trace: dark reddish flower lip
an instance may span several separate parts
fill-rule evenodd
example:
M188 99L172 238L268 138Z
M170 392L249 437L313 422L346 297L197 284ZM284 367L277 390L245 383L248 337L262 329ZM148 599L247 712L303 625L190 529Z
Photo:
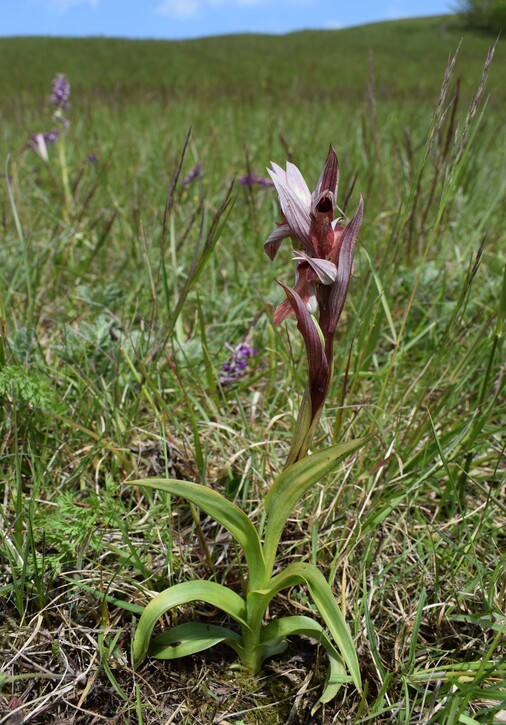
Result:
M312 205L313 213L317 212L324 214L334 214L335 209L336 205L335 196L330 191L326 190L321 193L313 202Z

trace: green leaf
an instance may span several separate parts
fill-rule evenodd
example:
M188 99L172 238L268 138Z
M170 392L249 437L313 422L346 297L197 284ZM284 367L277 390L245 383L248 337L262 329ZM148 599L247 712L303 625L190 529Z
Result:
M294 432L292 436L290 450L285 465L285 470L296 461L303 448L304 441L308 438L309 432L312 427L312 422L318 422L320 416L313 417L309 381L306 385L301 403L299 409Z
M337 651L320 623L310 617L303 615L295 615L273 620L262 628L260 639L261 644L268 646L274 645L287 636L296 635L303 635L314 638L320 642L326 641L329 647L337 657Z
M312 711L313 715L318 705L331 701L336 695L343 683L350 682L351 678L347 674L341 658L322 626L310 617L297 615L283 618L271 622L263 628L261 635L261 643L267 647L272 647L290 635L304 635L317 640L326 649L329 659L329 669L323 690L316 706Z
M480 721L477 720L469 716L464 714L460 714L459 716L459 720L458 721L464 725L480 725Z
M264 556L258 533L248 517L240 508L212 489L192 482L169 479L156 478L130 481L126 485L135 485L164 491L177 496L184 498L197 506L228 530L243 550L249 570L251 588L255 588L265 579L265 563Z
M268 516L268 521L265 533L264 546L265 558L268 572L272 571L277 549L284 525L293 511L297 503L304 494L308 490L324 476L335 468L339 462L362 446L369 438L361 438L356 440L339 444L328 448L322 451L306 457L290 466L279 475L268 492L265 501L265 506Z
M226 587L214 582L197 580L174 585L154 597L145 608L139 620L135 634L133 646L134 668L138 667L144 660L148 651L151 635L156 622L170 609L193 601L202 601L210 604L222 610L242 625L246 627L246 605L244 600L234 592Z
M191 622L179 625L164 632L160 635L151 639L149 646L148 654L156 659L167 660L172 660L206 650L222 642L230 646L240 657L242 653L242 637L237 633L227 628L215 625L197 622Z
M264 590L258 594L270 600L280 591L301 583L306 584L313 600L332 636L343 659L347 665L353 682L359 693L362 688L358 660L354 644L348 627L335 597L328 583L321 572L314 565L303 563L295 563L288 566L284 571L272 578L269 587L269 591ZM252 592L250 596L256 594Z

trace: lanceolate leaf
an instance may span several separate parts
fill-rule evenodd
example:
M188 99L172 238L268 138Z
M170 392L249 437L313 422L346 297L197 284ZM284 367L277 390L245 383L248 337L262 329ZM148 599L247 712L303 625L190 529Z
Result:
M231 647L238 655L242 657L242 637L237 633L227 628L211 624L196 622L189 622L174 627L151 639L148 654L156 659L167 660L172 660L208 649L220 643L224 643Z
M343 662L325 631L319 623L307 616L289 616L271 622L262 629L261 643L267 646L271 646L288 636L295 635L304 635L315 639L324 647L328 654L330 667L327 676L325 685L318 703L328 702L334 698L342 684L352 680L347 674Z
M138 667L142 662L147 654L151 636L154 627L159 618L172 608L194 601L202 601L210 604L222 610L242 625L246 627L246 608L245 601L237 594L223 585L210 581L199 581L186 582L172 586L154 597L145 608L139 620L135 634L133 646L134 667Z
M326 648L329 655L329 669L321 696L316 704L311 711L311 715L314 715L319 705L331 701L337 694L342 685L351 681L351 677L347 675L346 670L340 657L331 656L327 648ZM324 642L321 643L325 646Z
M250 584L253 589L265 578L265 565L263 552L257 531L246 514L237 506L213 489L191 482L169 479L156 478L127 482L127 485L136 485L161 490L186 499L200 508L207 514L227 529L242 548L250 571Z
M269 600L280 591L301 583L306 584L310 594L317 608L332 636L343 659L347 665L353 682L358 691L361 691L361 678L357 656L351 634L334 595L328 583L321 572L314 565L302 563L295 563L288 566L284 571L272 578L269 588L269 592L262 592Z
M260 640L261 644L268 646L275 644L286 637L293 635L304 635L313 638L322 643L325 641L329 648L337 657L337 651L323 628L318 622L310 617L303 615L295 615L274 620L263 627Z
M312 427L312 420L314 420L312 413L311 394L309 380L304 392L296 422L295 430L292 437L291 447L285 465L285 470L295 462L297 461L303 447L304 442L308 436L308 432ZM304 453L308 452L306 447Z
M334 469L341 460L355 451L365 443L368 438L363 438L353 441L342 443L306 457L287 468L278 476L268 493L265 500L265 507L268 514L268 521L265 533L264 546L265 558L268 572L272 571L277 548L284 525L293 511L297 503L304 494L325 475Z
M297 292L278 281L283 288L297 318L297 326L304 339L308 362L311 392L313 393L313 388L324 387L328 381L329 365L327 359L324 353L323 345L316 326L315 321L307 309L305 304Z

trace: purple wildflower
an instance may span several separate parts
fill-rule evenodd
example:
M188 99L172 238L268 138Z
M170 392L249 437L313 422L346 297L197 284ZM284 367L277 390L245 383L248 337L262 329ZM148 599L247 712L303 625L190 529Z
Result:
M51 131L44 133L44 138L46 145L51 145L55 143L58 139L60 134L59 130L57 128L53 128Z
M71 103L69 102L70 96L70 83L64 74L58 73L53 80L52 91L50 98L51 103L57 107L57 109L67 109Z
M184 178L182 182L184 185L188 185L196 179L201 178L204 174L202 165L199 161L190 171Z
M270 187L274 185L272 180L262 177L254 172L251 172L243 176L238 179L238 183L249 188L255 185L259 185L263 187Z
M221 385L224 386L234 383L244 375L248 366L249 360L252 356L256 355L257 351L246 342L242 342L234 348L231 348L232 354L228 362L223 365L219 374L218 379Z

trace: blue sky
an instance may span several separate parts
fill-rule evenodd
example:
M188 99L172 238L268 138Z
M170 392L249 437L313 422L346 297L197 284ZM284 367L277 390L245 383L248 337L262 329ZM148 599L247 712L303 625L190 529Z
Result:
M448 13L454 3L449 0L244 0L0 0L1 10L0 35L53 35L76 36L98 35L140 38L162 38L172 39L244 32L281 33L310 28L337 28L384 20Z

